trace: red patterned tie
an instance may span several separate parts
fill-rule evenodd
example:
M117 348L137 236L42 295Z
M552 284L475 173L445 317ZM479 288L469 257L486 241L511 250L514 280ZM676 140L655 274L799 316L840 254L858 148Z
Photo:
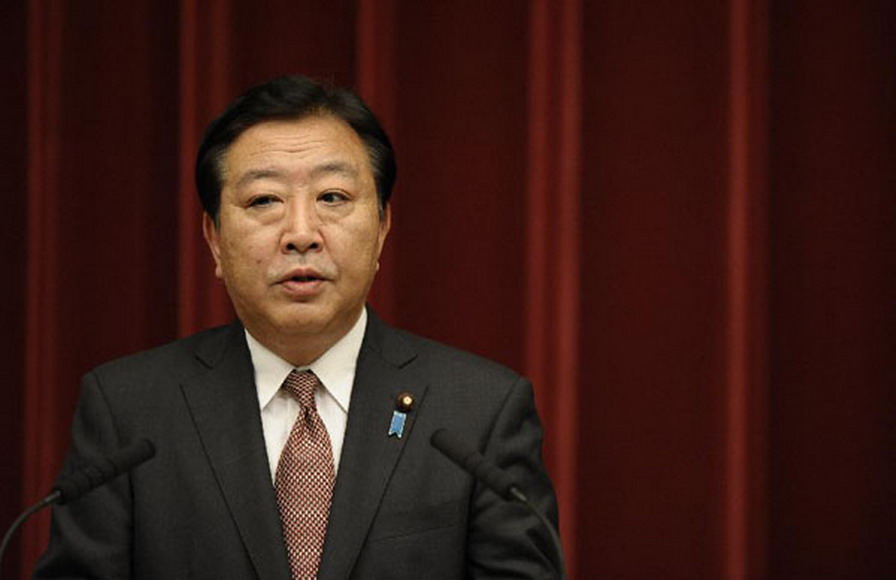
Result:
M294 580L312 580L316 577L325 536L335 473L332 449L328 433L316 409L314 392L322 384L313 372L292 370L282 386L296 398L300 406L299 414L281 454L276 472L275 485L286 547Z

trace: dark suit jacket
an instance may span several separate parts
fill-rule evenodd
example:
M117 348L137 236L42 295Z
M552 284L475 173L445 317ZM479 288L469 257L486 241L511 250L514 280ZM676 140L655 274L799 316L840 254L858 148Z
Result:
M154 459L73 503L54 509L50 546L35 571L35 578L132 578L170 580L181 578L289 580L290 576L266 453L251 362L242 327L234 323L101 366L85 376L72 430L73 441L65 469L107 454L141 437L151 440L158 450ZM502 501L432 448L428 440L434 431L444 427L471 443L512 474L540 508L556 520L555 498L541 460L541 433L529 381L489 361L388 327L371 312L359 358L342 453L319 574L319 579L367 579L554 578L548 535L524 507ZM406 390L417 398L401 438L386 436L398 394Z

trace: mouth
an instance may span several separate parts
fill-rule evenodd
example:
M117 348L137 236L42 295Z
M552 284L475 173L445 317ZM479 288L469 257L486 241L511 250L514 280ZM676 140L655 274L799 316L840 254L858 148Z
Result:
M302 300L310 299L323 291L323 285L327 282L327 278L317 271L305 268L300 270L299 269L288 272L279 280L278 285L289 296L293 299Z
M281 283L304 283L324 281L327 279L325 275L315 268L303 267L294 268L282 274L278 282Z

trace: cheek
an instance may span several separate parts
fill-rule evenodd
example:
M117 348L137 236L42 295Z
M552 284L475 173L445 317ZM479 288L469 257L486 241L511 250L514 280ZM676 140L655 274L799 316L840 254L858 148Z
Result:
M378 231L367 228L358 228L349 234L348 239L347 247L345 251L346 259L350 260L356 269L365 271L372 267L378 257L381 245Z
M239 240L239 243L231 243L224 246L223 258L224 266L232 272L237 273L247 270L256 270L265 265L266 261L264 245L251 238L247 237Z

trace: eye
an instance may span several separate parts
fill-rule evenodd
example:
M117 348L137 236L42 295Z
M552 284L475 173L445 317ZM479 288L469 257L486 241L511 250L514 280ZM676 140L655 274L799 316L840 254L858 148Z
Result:
M321 194L318 199L323 202L329 204L337 204L346 201L350 199L346 193L339 191L326 191Z
M278 200L274 196L270 195L258 195L251 198L248 202L247 207L251 207L262 208L270 206Z

